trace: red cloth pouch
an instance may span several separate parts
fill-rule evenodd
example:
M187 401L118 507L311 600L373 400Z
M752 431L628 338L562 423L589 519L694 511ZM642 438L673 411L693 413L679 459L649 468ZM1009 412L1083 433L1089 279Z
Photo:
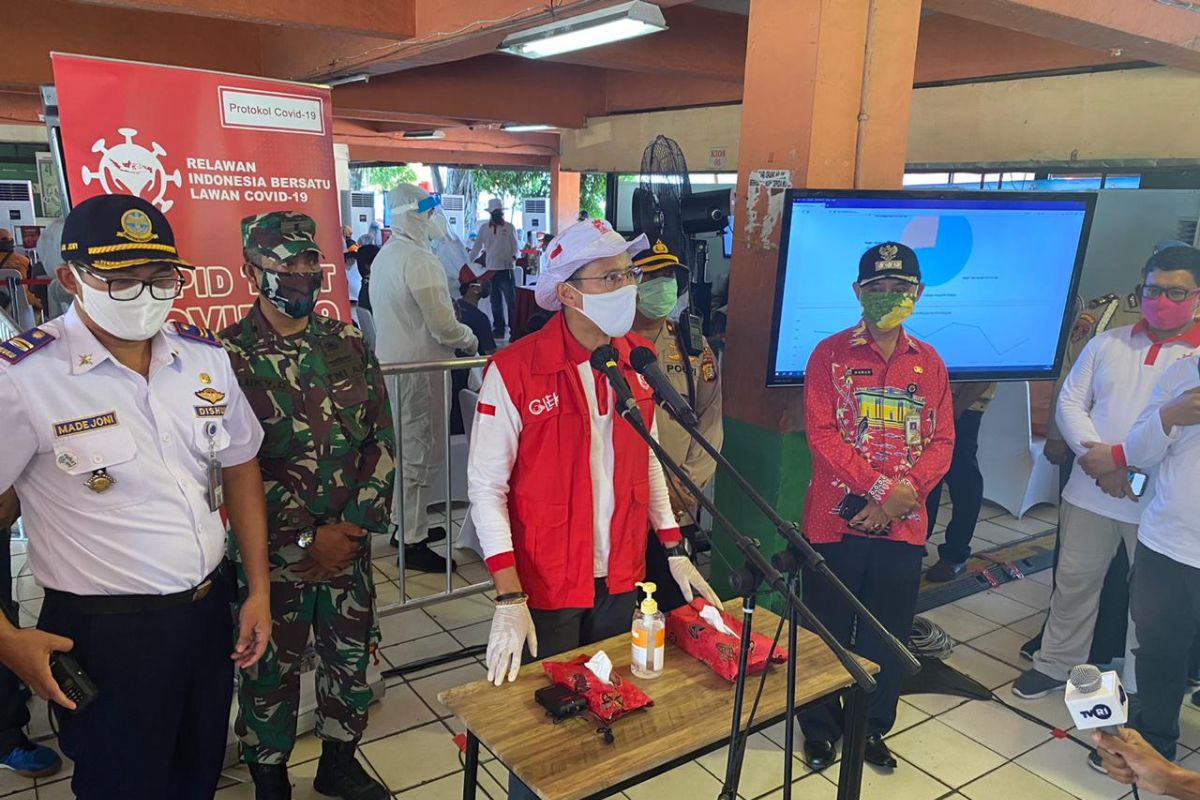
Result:
M609 724L632 711L653 705L654 701L630 681L624 679L614 670L611 675L612 683L604 683L584 665L592 656L584 654L566 662L543 662L544 671L553 683L564 686L585 698L590 711L604 722Z
M695 598L692 603L673 610L666 616L666 631L667 639L689 655L703 662L718 675L731 682L736 680L738 671L739 636L733 636L720 632L700 617L700 611L711 604L700 598ZM769 663L782 663L788 660L788 652L778 645L768 660L768 654L771 650L772 638L752 631L748 661L748 673L753 674L762 672ZM720 609L720 614L727 627L740 635L742 626L740 620Z

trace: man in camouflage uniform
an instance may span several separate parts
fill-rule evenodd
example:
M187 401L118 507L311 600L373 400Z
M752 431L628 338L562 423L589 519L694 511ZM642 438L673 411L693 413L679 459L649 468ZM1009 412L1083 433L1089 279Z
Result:
M271 605L275 625L270 646L260 664L241 675L236 727L260 800L291 797L286 765L296 736L302 655L313 632L318 665L316 733L324 742L314 788L327 796L361 799L386 798L390 794L356 761L355 750L364 730L371 694L366 678L369 651L377 644L369 534L388 531L394 474L393 439L390 409L378 363L356 327L312 313L323 281L313 219L295 212L273 212L243 219L244 272L260 296L245 318L221 333L242 388L266 433L259 455L270 529Z

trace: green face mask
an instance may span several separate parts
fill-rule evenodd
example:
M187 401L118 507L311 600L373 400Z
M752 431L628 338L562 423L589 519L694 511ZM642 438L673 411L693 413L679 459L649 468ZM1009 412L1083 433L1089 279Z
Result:
M642 283L638 287L637 307L641 314L649 319L661 319L667 317L674 308L678 300L677 284L675 280L658 279Z
M860 298L863 310L864 319L869 323L882 330L889 331L897 327L913 313L916 297L914 293L900 292L870 293L864 292Z

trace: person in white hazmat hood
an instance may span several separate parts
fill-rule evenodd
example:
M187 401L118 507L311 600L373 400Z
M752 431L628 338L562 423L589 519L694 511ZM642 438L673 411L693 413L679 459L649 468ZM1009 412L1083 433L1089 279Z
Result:
M447 221L440 208L440 197L409 183L391 190L392 236L372 263L371 298L377 332L376 355L382 365L452 359L456 349L475 354L478 342L469 327L457 321L448 289L445 269L432 250L435 243L448 235ZM401 479L396 481L393 515L400 520L404 543L404 567L427 572L445 572L447 562L428 545L446 536L444 529L428 529L428 490L443 461L443 422L448 400L443 394L441 376L430 372L387 377L394 415L398 415L397 435L400 442Z

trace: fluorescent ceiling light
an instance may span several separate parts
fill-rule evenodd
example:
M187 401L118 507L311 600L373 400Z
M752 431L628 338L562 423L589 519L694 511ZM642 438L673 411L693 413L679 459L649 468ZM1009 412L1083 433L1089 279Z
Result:
M436 129L438 130L421 130L407 131L403 133L403 138L410 139L444 139L446 135L444 130Z
M537 132L551 130L555 127L547 124L520 124L518 125L508 125L502 126L502 131L520 133L523 132Z
M501 44L500 51L530 58L544 58L633 38L668 29L660 8L643 0L635 0L608 9L570 17L510 35Z

